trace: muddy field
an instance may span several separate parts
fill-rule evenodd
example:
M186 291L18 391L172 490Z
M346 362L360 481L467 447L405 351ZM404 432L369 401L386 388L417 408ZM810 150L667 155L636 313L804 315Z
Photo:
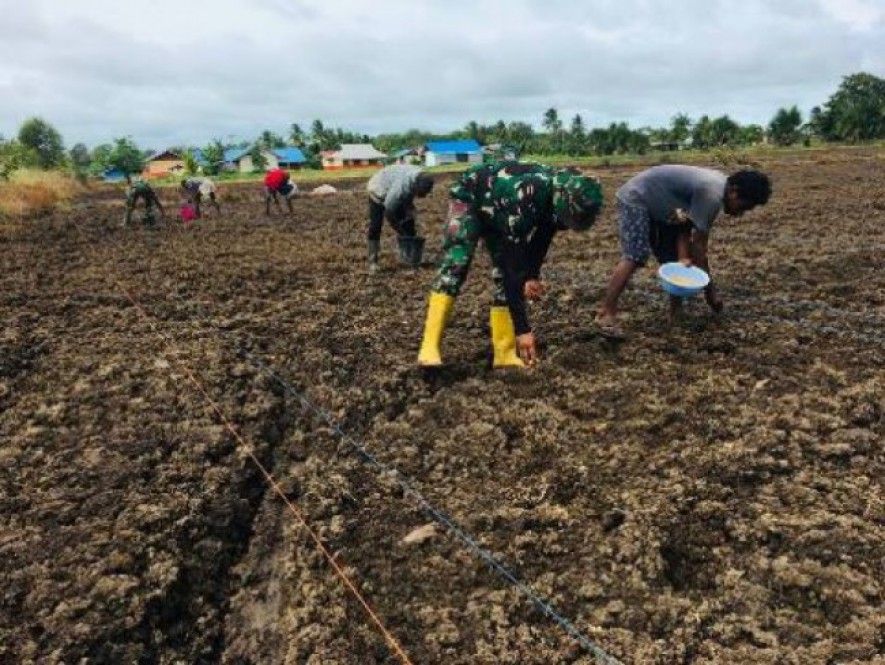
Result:
M365 271L363 183L351 182L335 197L298 201L295 215L266 218L255 187L221 188L224 217L152 228L121 229L122 207L118 193L95 194L63 214L1 227L0 240L0 663L246 663L366 664L402 661L380 623L414 663L529 665L596 662L588 644L625 663L847 664L885 662L883 479L885 424L885 160L880 152L848 150L763 161L776 186L772 203L740 220L721 219L712 239L712 259L727 311L716 321L697 300L683 323L670 326L651 270L640 275L623 299L629 340L612 346L592 330L593 311L618 254L613 204L589 234L557 236L546 267L549 296L529 312L542 342L543 365L532 372L493 373L486 369L489 263L479 258L444 339L445 371L426 377L413 368L446 204L444 186L419 204L428 264L416 270L397 267L391 231L385 228L381 275ZM465 542L465 537L514 574L586 640L577 640ZM376 624L298 521L305 520L377 614ZM636 169L600 170L607 197ZM444 527L414 531L434 522L429 505L461 526L463 538ZM163 195L170 210L180 205L170 190ZM271 489L256 460L277 479Z

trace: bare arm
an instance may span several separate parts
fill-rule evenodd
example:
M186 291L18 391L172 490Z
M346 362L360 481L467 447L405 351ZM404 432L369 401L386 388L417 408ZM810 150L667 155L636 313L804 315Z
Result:
M710 308L717 313L721 312L724 306L724 302L719 294L714 281L710 272L708 256L708 250L709 234L695 230L692 236L692 255L695 265L706 271L710 276L710 282L705 289L705 299Z
M687 239L690 238L690 255L695 265L703 269L709 274L708 247L709 238L708 234L695 230L690 236L686 236Z

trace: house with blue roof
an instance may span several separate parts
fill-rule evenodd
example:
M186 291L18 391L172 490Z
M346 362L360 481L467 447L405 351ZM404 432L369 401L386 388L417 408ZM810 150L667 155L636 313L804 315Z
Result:
M104 182L113 183L120 183L126 180L126 173L122 170L118 168L107 168L102 173L101 177Z
M483 161L482 149L477 141L471 139L467 140L432 141L425 144L424 164L429 167L452 163L479 163Z
M276 158L277 166L285 169L296 170L301 168L307 160L305 156L299 148L295 147L286 147L282 148L277 148L271 151Z
M223 170L227 170L231 171L238 170L234 160L247 151L240 149L228 149L224 151L223 162L218 166ZM195 148L190 151L195 160L200 167L205 168L209 165L205 152L199 148Z
M271 150L262 149L261 153L266 163L265 171L277 168L283 168L289 170L300 170L307 161L305 156L300 149L293 147L284 147ZM228 170L235 170L241 172L254 172L255 168L250 149L234 149L225 151L225 161L224 168Z
M300 149L293 147L285 147L261 151L267 163L266 170L277 168L282 168L290 170L298 170L307 162L306 158ZM225 171L234 171L248 173L254 171L254 166L250 148L230 148L225 150L221 169ZM196 149L191 152L199 165L205 167L207 164L203 150Z
M240 160L249 153L249 149L245 148L229 148L224 150L222 169L226 171L240 171Z

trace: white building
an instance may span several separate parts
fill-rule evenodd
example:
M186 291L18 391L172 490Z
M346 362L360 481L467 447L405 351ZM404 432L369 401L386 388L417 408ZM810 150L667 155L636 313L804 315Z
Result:
M468 140L438 141L425 143L424 164L428 167L452 163L481 163L483 159L482 149L476 140Z

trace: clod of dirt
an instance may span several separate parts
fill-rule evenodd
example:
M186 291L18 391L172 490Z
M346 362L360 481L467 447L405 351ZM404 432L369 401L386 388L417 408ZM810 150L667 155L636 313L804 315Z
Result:
M436 524L430 523L416 529L403 538L401 542L407 545L420 544L432 538L436 535L437 531Z
M610 532L618 528L626 521L627 513L620 509L615 509L610 511L609 511L603 516L602 525L605 532Z

